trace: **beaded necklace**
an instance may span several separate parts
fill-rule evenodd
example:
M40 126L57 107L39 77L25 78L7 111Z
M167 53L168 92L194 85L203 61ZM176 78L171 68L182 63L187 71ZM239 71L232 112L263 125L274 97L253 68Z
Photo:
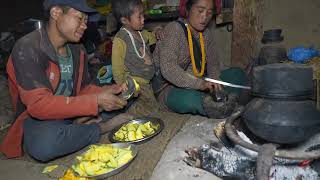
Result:
M201 32L199 32L199 37L201 52L201 68L200 73L198 70L196 66L194 54L193 43L191 31L188 24L186 24L188 35L188 39L189 51L191 58L192 67L194 75L197 77L202 77L204 75L205 69L206 59L206 55L204 46L203 33Z
M126 31L130 38L135 51L135 52L139 58L143 59L144 58L146 53L145 50L146 52L146 47L144 39L142 36L141 32L139 30L138 32L142 41L143 45L143 51L142 55L140 55L135 44L135 41L131 32L126 29L127 28L122 27L122 29Z

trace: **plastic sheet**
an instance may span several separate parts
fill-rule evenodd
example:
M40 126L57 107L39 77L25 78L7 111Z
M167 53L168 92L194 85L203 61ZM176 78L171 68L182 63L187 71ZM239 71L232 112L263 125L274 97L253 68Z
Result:
M289 49L288 56L289 59L297 63L303 63L309 60L310 60L315 57L320 56L320 51L313 48L297 47Z

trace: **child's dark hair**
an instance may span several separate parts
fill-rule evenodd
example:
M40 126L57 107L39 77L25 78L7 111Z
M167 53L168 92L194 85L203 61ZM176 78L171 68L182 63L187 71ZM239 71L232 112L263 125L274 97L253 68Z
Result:
M121 23L121 18L124 17L129 19L130 17L134 12L134 8L139 7L139 6L143 7L143 4L141 0L112 0L112 12L118 22Z

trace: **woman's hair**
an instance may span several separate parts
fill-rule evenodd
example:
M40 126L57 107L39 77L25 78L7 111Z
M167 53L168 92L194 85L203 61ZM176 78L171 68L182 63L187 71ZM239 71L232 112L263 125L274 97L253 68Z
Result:
M185 5L187 13L188 12L190 12L192 6L200 0L186 0L186 5Z
M190 12L192 6L200 0L187 0L186 4L186 8L187 12Z
M141 0L112 0L112 12L118 22L120 23L121 18L124 17L129 19L132 14L134 13L134 9L137 7L143 7L143 4Z

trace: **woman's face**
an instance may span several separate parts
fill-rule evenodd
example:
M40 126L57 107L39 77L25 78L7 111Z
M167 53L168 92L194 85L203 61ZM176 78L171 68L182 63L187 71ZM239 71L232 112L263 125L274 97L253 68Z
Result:
M188 13L188 21L192 28L193 29L199 32L203 32L211 20L212 19L213 11L213 0L198 0L195 4L194 3Z

